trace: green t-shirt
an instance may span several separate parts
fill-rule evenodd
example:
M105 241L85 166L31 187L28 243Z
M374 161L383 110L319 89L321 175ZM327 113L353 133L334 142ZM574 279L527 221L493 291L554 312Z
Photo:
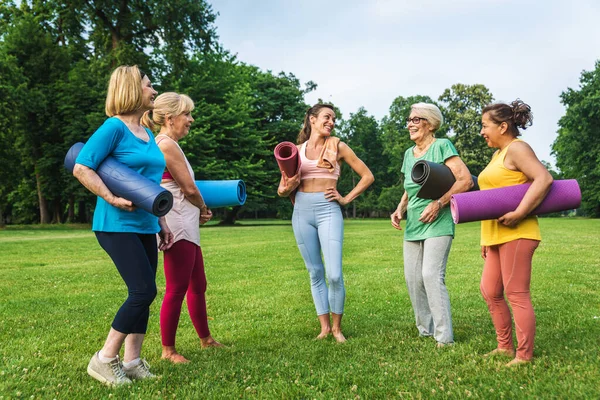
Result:
M417 241L429 238L443 236L454 236L455 228L452 218L449 206L443 207L437 218L431 223L424 223L419 220L421 214L429 203L436 200L422 199L417 197L420 186L413 182L411 176L411 172L415 163L420 160L425 160L441 164L453 156L458 156L458 152L453 145L448 139L436 139L423 156L416 158L413 153L414 146L405 151L403 166L401 170L405 177L404 183L404 187L408 195L408 202L406 224L404 239L408 241Z

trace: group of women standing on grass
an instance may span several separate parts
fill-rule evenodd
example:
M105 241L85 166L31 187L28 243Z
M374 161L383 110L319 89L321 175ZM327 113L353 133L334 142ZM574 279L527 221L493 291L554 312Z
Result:
M194 171L177 142L189 133L194 105L188 96L171 92L157 96L147 74L136 67L121 66L111 76L106 101L107 120L90 138L77 158L73 174L98 197L92 228L100 244L111 258L127 286L129 295L115 316L103 348L94 354L88 365L88 374L109 385L128 384L133 379L155 378L141 354L151 304L156 296L157 249L164 251L166 290L160 313L162 357L176 364L189 361L175 349L175 337L184 297L202 347L222 347L212 336L208 327L205 294L207 287L198 225L210 221L212 214L195 184ZM515 355L512 336L512 321L504 293L513 307L517 332L518 346L512 366L532 359L535 322L529 291L532 255L541 239L536 217L527 215L543 200L553 180L528 145L519 139L519 129L531 124L531 113L527 104L517 101L510 104L491 104L483 110L481 134L490 147L499 149L478 179L482 190L528 182L533 183L518 208L496 220L482 222L482 256L485 262L480 289L488 305L497 334L498 347L489 354ZM443 122L442 112L433 104L419 103L412 106L407 126L413 146L406 151L402 168L405 192L390 220L397 230L405 212L404 273L419 335L432 336L440 348L454 343L449 295L445 285L445 271L454 231L448 204L452 195L468 190L472 184L470 172L449 140L434 137ZM341 209L365 191L374 181L373 174L348 145L331 135L337 119L332 105L318 104L307 110L297 143L301 164L299 174L289 177L283 173L277 192L281 197L294 196L292 223L294 235L309 274L312 295L321 329L317 339L324 339L331 334L337 342L346 342L341 326L346 296L342 270L343 219ZM158 218L110 192L96 173L98 166L110 156L169 190L174 198L173 209L164 217ZM437 200L417 198L418 186L410 179L412 167L419 159L447 165L456 178L455 184ZM344 196L336 189L343 161L361 177L355 187ZM124 343L125 350L123 363L118 356ZM160 129L156 139L152 133L153 128Z
M542 202L550 188L553 179L527 144L519 139L519 128L525 129L533 121L530 107L519 100L510 104L492 104L483 109L481 134L489 146L498 149L488 166L479 174L479 186L483 190L531 182L530 187L517 209L495 220L483 221L481 238L482 256L485 260L481 283L481 292L488 306L496 331L498 346L486 355L505 354L515 357L507 365L512 366L532 360L535 329L535 318L529 292L533 253L541 239L537 218L528 214ZM435 133L443 122L443 116L436 105L424 103L413 104L407 123L410 138L416 144L405 151L402 169L405 191L391 219L393 228L401 229L400 222L406 213L406 229L404 237L404 273L419 335L434 337L438 347L451 346L454 342L449 294L445 285L446 265L455 230L449 207L451 196L469 190L473 184L470 172L450 140L435 137ZM329 105L317 104L307 111L297 142L301 165L299 172L290 178L283 171L277 194L284 197L294 194L295 202L292 223L297 244L309 272L312 295L322 330L316 339L323 339L331 333L338 342L345 342L341 327L345 296L342 266L343 222L340 207L349 203L368 188L374 181L372 173L347 145L331 135L335 122L335 110ZM411 179L411 170L418 160L445 164L456 178L453 186L437 200L420 199L417 195L420 187ZM360 177L359 183L344 197L336 189L341 162L346 162ZM518 345L515 353L512 337L512 320L509 308L504 298L505 293L513 309Z

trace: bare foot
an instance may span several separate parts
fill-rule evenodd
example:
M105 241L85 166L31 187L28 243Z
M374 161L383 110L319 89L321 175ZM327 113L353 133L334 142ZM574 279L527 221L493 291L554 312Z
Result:
M332 331L333 336L338 343L342 343L346 342L346 339L341 331L341 330L339 331Z
M531 360L519 359L521 358L516 357L515 358L506 364L504 365L507 367L514 367L519 366L525 364L527 364L531 362Z
M218 342L210 336L206 338L201 338L201 346L202 348L219 347L225 347L224 345Z
M515 356L515 351L511 349L510 349L497 348L482 356L485 357L489 357L497 355L503 355L513 357Z
M185 357L178 353L174 352L175 353L163 353L161 358L169 361L175 364L182 363L186 363L190 362Z
M328 337L331 332L328 329L327 331L323 331L314 339L317 340L322 340Z

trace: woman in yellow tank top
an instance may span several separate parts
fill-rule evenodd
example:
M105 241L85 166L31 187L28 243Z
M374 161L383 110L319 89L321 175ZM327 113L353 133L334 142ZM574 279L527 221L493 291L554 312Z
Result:
M541 240L537 217L529 215L543 200L550 189L553 179L528 144L516 138L520 135L519 128L526 129L532 122L532 114L529 106L518 99L509 105L501 103L488 105L483 109L481 134L489 146L498 149L489 164L479 175L478 182L481 190L496 188L530 182L531 185L518 207L495 220L481 221L481 254L485 261L480 289L489 309L496 332L498 346L485 356L500 354L515 357L506 366L513 366L532 361L535 331L535 316L530 297L530 284L533 253ZM518 345L515 353L512 335L512 320L510 310L504 297L505 293L514 314L517 341Z

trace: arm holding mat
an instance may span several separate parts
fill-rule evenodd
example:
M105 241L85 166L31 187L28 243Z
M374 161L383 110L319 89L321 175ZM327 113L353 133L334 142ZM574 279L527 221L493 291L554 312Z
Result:
M165 135L159 135L157 138L157 143L165 158L167 168L168 172L179 187L184 196L191 204L200 209L203 214L207 212L207 206L190 172L184 155L176 143Z
M433 162L424 160L420 160L415 163L411 172L412 181L422 186L417 195L417 196L424 199L438 199L451 189L456 181L456 179L451 169L445 164L440 164ZM479 190L476 177L471 174L472 185L469 190Z
M133 209L131 203L144 210L159 217L164 215L172 208L173 198L170 192L109 156L103 160L95 171L91 168L84 165L75 163L77 156L83 147L84 143L76 143L68 152L64 161L64 166L78 178L83 185L93 193L101 197L113 206L129 211Z
M457 194L451 197L451 211L455 224L476 221L496 219L514 210L518 207L531 185L526 183L520 185L516 185L493 189ZM576 180L555 180L551 185L550 190L541 203L527 215L537 215L574 209L578 208L581 203L581 194L579 186Z
M430 203L424 210L419 219L421 222L428 223L433 222L437 217L439 213L445 205L450 203L451 197L454 194L464 192L468 190L474 185L469 170L460 157L456 156L453 156L446 159L444 166L451 172L454 181L446 191L435 201Z
M295 192L300 183L300 178L299 174L301 165L301 161L297 146L290 142L282 142L275 147L274 154L282 175L277 192L280 197L290 197L292 204L294 204L295 196Z

